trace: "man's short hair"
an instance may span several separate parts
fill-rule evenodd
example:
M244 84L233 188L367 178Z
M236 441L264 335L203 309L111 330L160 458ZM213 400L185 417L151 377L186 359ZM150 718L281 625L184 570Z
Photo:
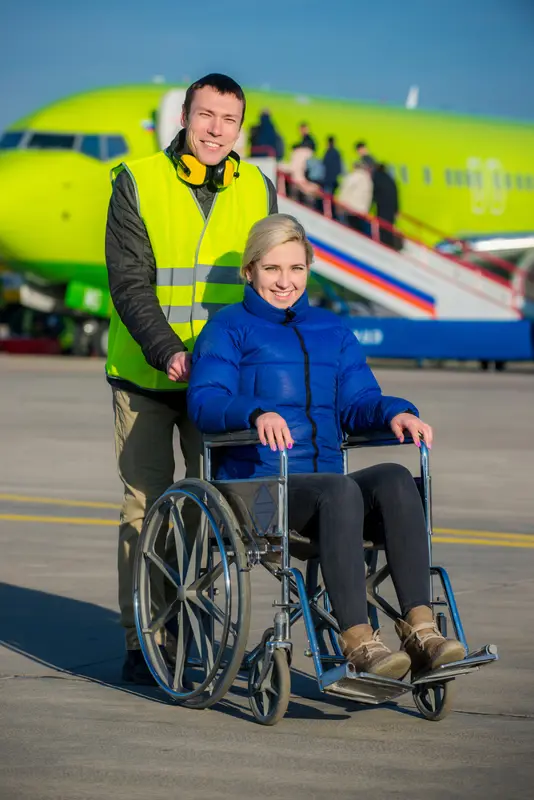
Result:
M241 123L242 124L245 116L246 102L245 95L240 85L230 77L226 75L218 73L210 73L191 84L187 90L184 101L184 109L186 117L189 115L194 95L196 91L207 86L211 87L221 94L230 94L234 96L242 102L243 108Z
M355 145L355 149L357 150L363 147L366 147L366 143L363 141L358 141Z

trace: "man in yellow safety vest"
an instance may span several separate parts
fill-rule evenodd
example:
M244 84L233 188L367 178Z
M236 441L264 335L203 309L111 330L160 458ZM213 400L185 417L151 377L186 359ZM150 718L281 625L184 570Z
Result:
M242 300L243 291L238 272L249 229L256 221L278 210L274 186L255 165L242 163L233 149L239 136L245 113L245 96L240 86L226 75L210 74L192 84L186 92L182 113L182 128L169 147L147 158L123 162L112 171L113 188L106 230L106 258L113 310L110 326L106 375L112 387L118 472L125 489L120 519L118 561L120 618L125 631L127 653L123 668L123 681L144 684L154 683L142 656L135 626L132 591L134 555L146 511L174 481L173 430L178 428L187 477L200 477L201 437L186 415L186 391L193 343L207 320L222 306Z

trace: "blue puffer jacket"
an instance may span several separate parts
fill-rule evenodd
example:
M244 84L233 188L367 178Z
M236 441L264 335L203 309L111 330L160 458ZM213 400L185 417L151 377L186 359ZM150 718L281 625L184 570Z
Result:
M244 302L223 308L203 329L196 343L188 394L188 413L202 433L217 433L251 428L250 415L259 409L279 413L287 423L296 444L289 452L290 471L294 473L344 472L340 447L343 432L354 433L372 429L387 429L393 416L405 411L417 414L417 409L405 399L383 396L355 336L337 316L331 312L310 306L306 293L288 310L276 308L261 298L251 286L246 286ZM278 474L280 458L267 445L238 447L218 452L216 474L219 479L256 477Z

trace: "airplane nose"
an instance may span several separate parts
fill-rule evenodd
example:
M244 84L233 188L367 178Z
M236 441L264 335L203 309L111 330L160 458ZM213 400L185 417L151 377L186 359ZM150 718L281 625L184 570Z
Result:
M18 164L19 160L18 154L8 153L0 154L0 263L8 267L20 257L20 251L25 238L31 237L31 210L25 202L24 193L24 169L20 169Z
M12 271L27 272L38 276L45 268L48 276L65 239L63 214L70 210L70 206L66 201L66 191L61 189L65 180L54 153L22 151L6 151L0 153L0 263Z

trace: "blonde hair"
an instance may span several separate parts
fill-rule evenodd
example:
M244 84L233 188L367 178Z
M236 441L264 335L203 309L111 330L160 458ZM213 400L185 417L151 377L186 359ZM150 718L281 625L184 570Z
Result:
M313 249L306 235L304 228L293 216L285 214L273 214L255 223L250 230L244 252L240 273L242 278L247 279L246 271L250 269L268 252L275 247L290 242L298 242L303 244L305 250L306 264L309 268L313 260Z

